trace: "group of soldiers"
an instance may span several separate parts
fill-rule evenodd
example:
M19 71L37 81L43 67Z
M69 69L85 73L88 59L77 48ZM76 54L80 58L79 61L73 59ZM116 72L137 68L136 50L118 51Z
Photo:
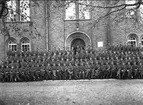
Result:
M112 78L117 79L142 79L143 77L143 58L141 49L135 47L125 46L113 46L101 52L98 52L90 48L86 49L85 49L78 47L74 51L73 49L69 50L44 51L40 52L39 51L33 52L8 52L7 56L7 60L3 62L4 63L0 65L0 82L17 82L32 81L53 80L67 80L76 79L74 80L81 79L108 79Z

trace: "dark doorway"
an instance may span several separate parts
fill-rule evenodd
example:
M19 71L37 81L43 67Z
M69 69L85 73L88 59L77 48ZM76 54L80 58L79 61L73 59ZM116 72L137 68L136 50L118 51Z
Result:
M84 40L80 39L81 38L77 38L73 40L71 44L71 48L75 49L73 50L76 51L78 49L84 49L85 48L85 44Z

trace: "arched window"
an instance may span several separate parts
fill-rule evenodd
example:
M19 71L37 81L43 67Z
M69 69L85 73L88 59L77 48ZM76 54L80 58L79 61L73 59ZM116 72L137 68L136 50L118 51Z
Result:
M30 42L28 38L22 38L20 42L21 42L21 51L23 52L27 51L31 51L31 46Z
M130 34L128 37L127 45L135 47L137 47L138 40L138 36L135 34Z
M17 51L17 44L15 39L13 38L9 38L7 42L8 44L8 50L11 51Z

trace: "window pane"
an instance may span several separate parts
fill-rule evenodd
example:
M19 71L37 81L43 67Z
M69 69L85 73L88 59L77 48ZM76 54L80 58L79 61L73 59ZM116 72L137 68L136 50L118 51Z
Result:
M8 44L8 50L13 51L17 51L17 44L13 42L10 41Z
M29 0L20 0L20 21L30 21L30 11L29 2L30 4Z
M129 41L128 44L130 46L134 46L135 48L136 45L136 41Z
M76 7L75 3L71 2L69 4L69 1L66 1L66 5L65 9L67 10L65 10L66 14L66 20L75 20L76 18Z
M9 9L9 12L7 16L7 21L10 22L16 21L16 0L11 0L7 2L7 5Z
M89 0L79 0L79 19L90 19L90 8L89 4L90 4Z
M25 40L21 42L21 50L24 51L30 51L30 44L28 40Z

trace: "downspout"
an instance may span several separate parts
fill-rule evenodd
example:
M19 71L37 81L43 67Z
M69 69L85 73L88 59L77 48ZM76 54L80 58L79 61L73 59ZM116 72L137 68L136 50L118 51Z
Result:
M49 40L50 36L50 7L49 3L47 7L48 17L47 15L48 21L48 37L47 35L48 43L48 50L50 50L50 38ZM50 1L49 0L49 2L50 2Z
M111 26L110 21L111 23L110 18L110 14L109 16L108 14L107 18L106 22L107 20L106 31L106 48L110 47L112 43L112 40L111 37L112 39L111 34L111 28L110 24ZM110 13L111 9L109 9L111 8L107 9L107 13ZM109 3L111 3L107 1L107 6L108 4Z
M50 30L50 26L49 28L50 22L49 24L50 20L49 22L50 17L49 8L49 3L48 5L49 1L45 0L45 14L46 12L45 19L46 17L45 22L46 20L45 27L46 27L45 31L46 35L45 34L46 40L45 38L46 42L46 50L49 50L50 46L49 48L49 38Z
M65 25L65 8L64 10L64 14L63 18L64 24L64 50L66 50L66 41L65 30L66 32Z
M47 50L48 49L47 44L47 0L44 1L45 5L44 4L45 8L44 6L45 13L45 17L44 15L45 19L45 50Z

